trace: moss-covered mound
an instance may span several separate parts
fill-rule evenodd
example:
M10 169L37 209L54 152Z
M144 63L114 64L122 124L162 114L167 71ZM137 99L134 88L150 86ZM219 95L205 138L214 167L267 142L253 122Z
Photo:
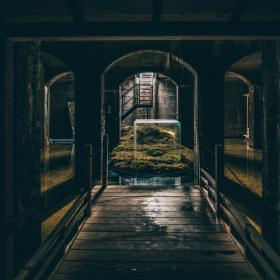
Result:
M194 161L193 151L184 146L176 147L174 139L174 132L170 130L153 125L141 128L138 132L137 143L137 154L134 160L134 134L132 128L127 128L124 132L118 146L113 150L111 160L111 166L119 171L139 173L149 174L178 173L187 173L193 171L193 159ZM178 149L181 149L181 159L178 155Z

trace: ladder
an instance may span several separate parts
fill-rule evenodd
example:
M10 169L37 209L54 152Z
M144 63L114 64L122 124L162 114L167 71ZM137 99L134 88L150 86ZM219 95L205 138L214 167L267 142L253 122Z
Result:
M136 81L133 85L133 86L126 90L121 94L122 99L121 103L122 102L121 106L122 110L121 120L123 120L136 110L138 108L146 108L147 110L147 119L148 117L148 111L153 105L153 94L154 82L155 78L154 77L154 73L146 72L148 73L141 73L139 77L135 77L135 81ZM133 101L135 102L131 102L132 98L131 95L133 95Z
M142 73L140 74L139 83L139 105L143 105L152 106L153 96L153 90L154 74L152 73Z

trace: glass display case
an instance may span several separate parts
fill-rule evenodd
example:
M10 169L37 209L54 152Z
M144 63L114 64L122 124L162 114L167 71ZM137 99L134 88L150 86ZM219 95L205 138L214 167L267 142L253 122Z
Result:
M134 123L134 160L151 160L159 162L160 161L168 163L168 162L181 161L181 126L180 122L176 120L162 119L137 119Z

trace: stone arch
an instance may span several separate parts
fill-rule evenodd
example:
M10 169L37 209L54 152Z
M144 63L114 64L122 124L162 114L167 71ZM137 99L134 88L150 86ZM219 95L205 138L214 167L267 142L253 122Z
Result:
M190 73L193 79L193 115L193 145L195 157L194 172L196 178L199 178L200 168L199 142L199 126L198 93L198 76L196 71L191 65L181 58L175 55L165 51L149 49L139 50L132 52L126 54L116 59L109 64L104 70L101 75L101 141L103 141L103 136L107 134L106 125L106 112L107 108L106 99L106 92L105 78L109 71L119 64L121 62L134 56L138 54L145 54L164 55L168 57L172 61L182 66L186 71ZM104 160L104 151L102 148L102 157ZM102 164L104 171L104 161Z
M43 131L44 137L44 146L48 146L50 143L50 87L58 81L63 78L69 75L73 75L74 77L74 72L72 71L66 71L55 75L44 84L44 89L43 96L44 94L43 101L43 107L44 113L43 111L44 119L44 133Z

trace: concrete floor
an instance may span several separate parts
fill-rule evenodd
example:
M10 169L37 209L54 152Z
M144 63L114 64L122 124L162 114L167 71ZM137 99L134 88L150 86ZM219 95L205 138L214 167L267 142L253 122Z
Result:
M225 139L225 176L236 183L241 185L247 188L257 195L261 197L262 195L262 150L250 148L248 143L239 139Z

